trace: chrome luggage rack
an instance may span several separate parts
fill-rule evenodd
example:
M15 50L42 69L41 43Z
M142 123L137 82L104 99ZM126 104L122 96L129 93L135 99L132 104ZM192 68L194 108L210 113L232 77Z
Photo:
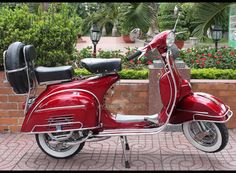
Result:
M35 73L32 73L32 78L35 78L32 81L32 86L31 86L29 73L29 69L28 62L26 60L25 47L23 47L23 56L24 54L25 67L12 70L8 70L7 71L5 61L6 63L6 58L7 50L4 51L3 56L3 62L4 68L5 80L2 82L6 83L10 82L8 80L7 74L17 72L24 71L25 69L27 77L28 85L29 90L28 93L25 93L21 94L17 93L12 89L13 92L17 95L27 95L26 102L25 101L24 115L25 115L30 106L34 102L37 90L37 85Z

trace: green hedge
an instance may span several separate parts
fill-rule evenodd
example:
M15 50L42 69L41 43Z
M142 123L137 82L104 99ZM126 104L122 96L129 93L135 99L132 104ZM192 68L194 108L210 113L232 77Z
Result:
M123 79L147 79L148 77L149 71L148 69L138 70L129 69L125 69L121 71L120 70L119 74L122 80ZM75 71L76 75L81 75L85 76L90 75L92 74L85 69L76 69Z
M209 69L191 69L191 78L194 79L236 79L236 70L230 69L216 69L213 68Z
M228 69L191 69L191 79L236 79L236 70ZM124 69L120 72L119 73L122 79L148 79L149 70L148 69L140 70L127 69ZM87 76L85 75L90 75L92 74L85 69L76 69L75 71L76 75L80 75Z

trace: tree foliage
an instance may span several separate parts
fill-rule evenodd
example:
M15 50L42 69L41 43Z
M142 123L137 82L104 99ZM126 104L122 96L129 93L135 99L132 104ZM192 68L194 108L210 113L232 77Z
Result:
M215 3L209 2L211 3L196 3L195 6L195 11L194 15L196 19L194 23L196 24L196 27L193 32L194 36L201 38L203 38L204 35L206 35L208 29L213 25L218 25L226 29L227 28L228 20L228 11L230 3Z

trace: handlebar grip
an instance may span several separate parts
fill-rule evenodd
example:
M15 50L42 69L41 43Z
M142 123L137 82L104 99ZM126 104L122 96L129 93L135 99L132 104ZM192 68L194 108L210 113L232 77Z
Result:
M137 57L142 54L142 52L138 50L138 51L128 57L127 60L131 60Z

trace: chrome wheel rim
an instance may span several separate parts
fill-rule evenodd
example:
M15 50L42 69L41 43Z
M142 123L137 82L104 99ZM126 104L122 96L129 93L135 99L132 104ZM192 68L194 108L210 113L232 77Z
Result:
M46 144L51 150L59 152L64 152L69 150L73 147L65 144L67 143L62 142L58 142L52 139L48 134L44 134L44 139ZM52 142L54 141L55 143Z
M194 141L203 146L208 147L214 146L217 143L218 137L216 129L215 124L210 122L203 122L193 121L195 122L191 122L188 128L190 136L191 136ZM202 129L201 124L205 127L205 130Z

